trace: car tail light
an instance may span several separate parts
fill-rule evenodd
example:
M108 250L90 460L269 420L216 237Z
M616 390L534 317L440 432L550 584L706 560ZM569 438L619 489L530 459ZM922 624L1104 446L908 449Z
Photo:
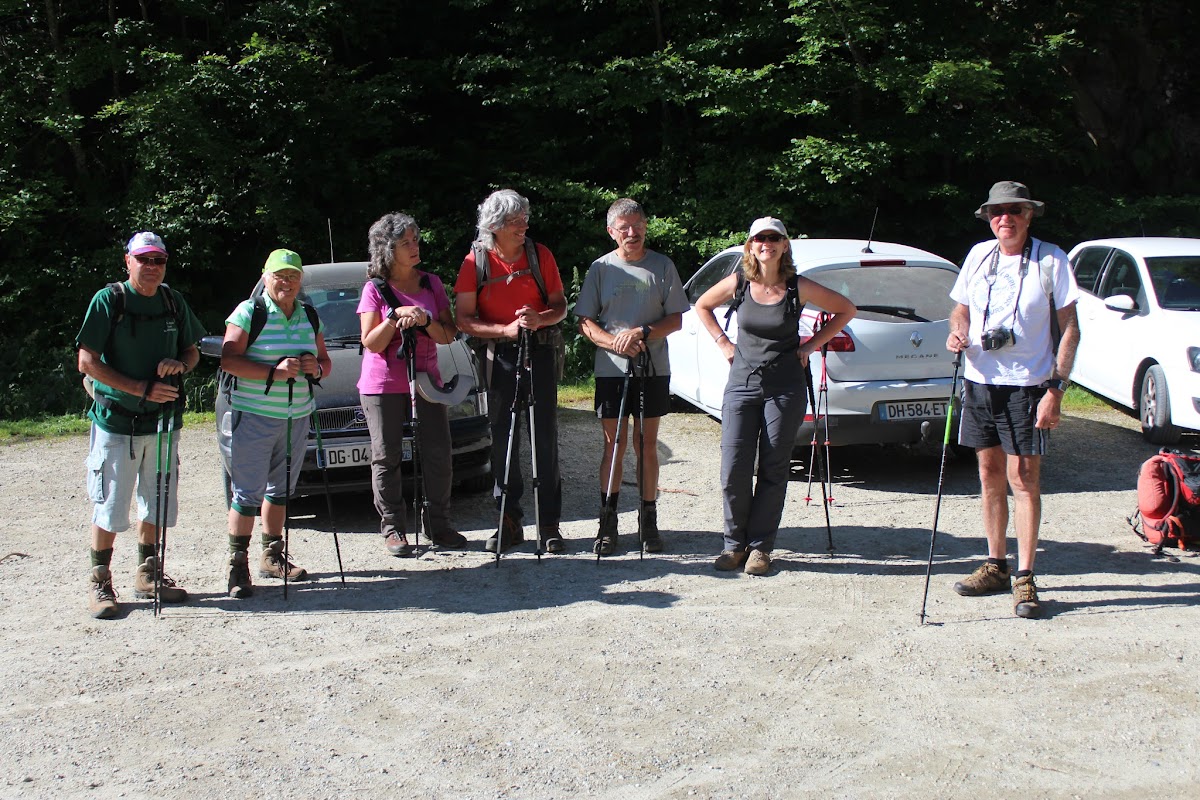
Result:
M829 352L855 352L855 346L852 338L844 331L840 331L825 345ZM812 338L811 336L801 336L801 343L806 342Z

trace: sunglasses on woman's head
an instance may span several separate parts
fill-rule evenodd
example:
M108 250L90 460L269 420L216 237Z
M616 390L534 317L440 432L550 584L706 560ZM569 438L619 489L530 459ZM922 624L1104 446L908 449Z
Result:
M751 238L753 242L764 243L768 242L772 243L776 243L786 240L783 235L776 233L759 233L752 237Z

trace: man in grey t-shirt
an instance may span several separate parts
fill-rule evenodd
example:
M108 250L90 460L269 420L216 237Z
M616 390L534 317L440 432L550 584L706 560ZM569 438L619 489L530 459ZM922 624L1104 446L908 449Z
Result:
M631 371L624 413L634 418L634 446L639 455L640 474L639 539L646 552L662 552L663 542L657 526L656 502L659 471L657 440L660 419L669 408L669 364L665 336L681 328L683 312L690 308L677 271L671 259L645 248L646 216L641 204L625 197L614 202L607 212L607 230L617 249L592 262L573 312L580 318L580 331L598 347L595 358L595 410L603 426L604 442L600 474L601 509L594 551L599 555L613 555L618 541L617 506L626 441L624 420L618 420L627 372ZM644 431L638 420L644 418Z

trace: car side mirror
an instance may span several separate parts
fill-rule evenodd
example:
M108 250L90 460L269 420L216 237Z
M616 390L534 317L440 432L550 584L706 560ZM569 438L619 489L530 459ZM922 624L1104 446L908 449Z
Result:
M1104 301L1106 308L1123 313L1131 313L1138 310L1138 305L1135 299L1128 294L1117 294L1106 298Z
M201 338L200 343L200 351L202 355L215 358L220 359L222 354L223 336L210 335Z

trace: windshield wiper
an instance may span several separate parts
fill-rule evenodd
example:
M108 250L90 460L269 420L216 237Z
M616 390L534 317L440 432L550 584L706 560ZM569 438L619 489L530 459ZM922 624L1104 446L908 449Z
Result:
M326 346L337 346L343 348L359 345L360 339L360 334L346 334L341 336L327 337L325 340Z
M860 305L856 307L860 311L866 311L886 314L894 316L921 322L928 322L929 320L916 314L914 308L879 305Z

